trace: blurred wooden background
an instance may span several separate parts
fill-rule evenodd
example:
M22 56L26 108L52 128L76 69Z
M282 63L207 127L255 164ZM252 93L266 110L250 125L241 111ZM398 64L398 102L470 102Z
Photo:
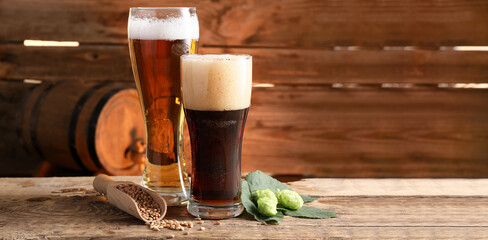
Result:
M134 6L197 6L200 25L200 53L218 52L245 53L253 55L254 63L253 81L261 84L253 88L252 104L246 127L243 148L243 171L259 170L276 174L324 177L488 177L488 89L484 88L488 82L488 50L465 51L455 46L488 46L488 0L405 0L369 1L351 0L240 0L236 1L214 0L189 1L81 0L1 0L0 5L0 161L0 175L18 176L35 173L38 162L29 157L19 145L15 129L15 114L21 100L30 86L23 79L36 79L44 81L80 80L93 81L133 81L127 44L127 28L128 8ZM24 47L24 39L78 41L81 46L72 48L50 47Z

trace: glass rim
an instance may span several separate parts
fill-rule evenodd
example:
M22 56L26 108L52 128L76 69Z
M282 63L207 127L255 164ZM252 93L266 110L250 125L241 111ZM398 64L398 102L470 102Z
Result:
M186 9L191 10L196 10L196 7L132 7L131 6L130 11L137 10L182 10Z
M184 54L180 56L180 59L183 60L189 59L190 60L210 60L223 61L227 60L230 61L241 60L245 60L252 59L252 55L247 54L231 53L206 53L204 54ZM212 58L206 59L205 56L212 56L216 58ZM229 58L230 55L233 58ZM226 56L228 57L226 59L225 55Z

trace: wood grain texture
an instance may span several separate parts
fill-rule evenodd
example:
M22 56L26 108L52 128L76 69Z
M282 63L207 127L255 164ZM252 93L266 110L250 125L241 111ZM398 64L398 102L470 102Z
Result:
M133 77L130 62L128 46L84 46L76 48L36 47L27 47L17 44L8 44L4 45L0 45L0 55L2 60L0 63L0 74L2 79L32 79L61 81L66 80L83 80L85 81L96 80L121 81L119 80L133 81Z
M486 83L488 78L488 51L474 52L440 51L438 46L475 45L488 45L488 2L483 0L401 1L274 0L250 1L207 0L199 1L164 0L160 1L60 0L2 0L0 6L0 80L17 81L28 78L46 81L78 80L91 81L133 81L128 54L126 28L129 6L197 6L200 22L201 53L246 53L254 56L254 83L276 83L276 88L255 88L252 107L245 134L243 164L244 170L260 169L278 174L311 174L315 176L368 177L488 177L488 123L487 111L488 99L486 90L469 90L439 89L431 87L406 89L361 88L360 84L379 86L384 83L416 84L434 86L440 83ZM0 151L7 154L2 163L18 164L18 169L23 169L23 163L34 164L19 146L13 128L22 88L0 88ZM81 41L79 48L28 48L21 45L24 39ZM414 46L407 49L388 50L389 46ZM329 88L334 83L351 84L341 88ZM336 46L356 46L349 49Z
M355 196L359 197L364 196L394 196L413 197L417 196L440 197L455 197L464 196L479 197L488 195L488 179L419 179L369 179L351 179L333 178L329 179L315 178L311 178L298 181L291 182L287 185L304 195L313 195L319 193L320 196Z
M258 83L289 84L316 84L349 83L379 84L384 83L416 83L425 84L448 83L469 83L486 82L488 78L488 51L472 52L418 50L410 51L395 50L391 51L361 50L352 51L344 50L269 49L257 48L223 48L201 47L200 53L245 53L253 56L253 82ZM127 81L134 82L130 63L128 47L124 45L105 46L91 45L76 48L26 47L15 44L2 44L0 48L0 79L24 79L28 78L55 81L69 80L120 81Z
M354 50L341 49L333 50L278 49L252 48L215 48L205 47L200 49L202 53L245 53L253 56L253 82L262 83L287 84L316 84L349 83L375 84L388 83L405 83L426 84L472 82L487 82L488 76L488 52L484 51L471 52L422 50L418 49L409 51L403 50L370 50L358 48Z
M198 228L189 229L190 235L186 236L181 233L165 229L160 232L152 232L139 220L111 206L103 196L97 195L90 185L94 177L83 177L79 178L34 178L0 179L0 191L4 192L0 197L0 208L3 212L0 216L0 238L86 238L137 239L143 237L149 239L164 238L172 234L179 238L218 239L226 238L231 239L323 239L376 239L380 238L397 239L460 239L485 239L488 235L488 226L486 222L488 215L488 197L485 193L448 196L454 186L472 185L481 189L487 182L468 182L471 180L425 180L436 186L448 186L446 196L402 196L403 192L415 191L427 194L429 189L417 184L408 184L410 180L406 179L404 185L400 185L395 193L388 196L375 195L353 196L343 196L312 190L319 185L323 190L343 179L315 179L311 182L307 180L291 184L300 186L299 193L311 193L320 199L309 205L338 213L339 218L317 220L286 217L280 225L260 225L248 215L221 221L222 225L214 225L215 221L206 220L203 225L207 231L198 231L199 224L185 213L185 207L169 207L167 219L192 220ZM345 192L366 186L361 179L349 179L347 185L343 185ZM394 181L388 179L380 180L376 179L364 192L377 191L378 186L391 185ZM140 177L119 177L115 180L140 181Z
M405 1L340 1L332 0L322 1L306 0L278 1L274 0L254 1L239 0L235 1L224 0L220 1L211 0L182 2L177 0L151 1L147 0L134 2L130 0L113 1L107 0L100 1L96 0L70 1L52 0L47 1L33 0L5 0L0 2L0 42L11 41L20 42L26 39L59 40L73 40L85 43L126 43L126 28L129 7L138 6L197 6L201 31L201 43L205 45L222 46L308 47L349 46L445 46L468 45L488 45L488 2L481 0L472 1L456 0L432 1L411 0Z
M315 174L315 176L340 177L486 177L488 173L488 151L486 147L488 143L488 91L481 90L439 89L410 90L400 89L344 89L309 87L276 87L271 89L253 88L252 102L243 141L243 171L253 171L257 169L276 174Z
M319 177L488 177L488 125L488 91L475 89L450 89L428 88L404 89L372 88L339 88L304 86L279 86L272 88L253 88L252 103L244 135L242 165L244 173L258 169L275 174L311 175ZM190 158L189 138L186 134L185 141L187 163ZM14 160L17 153L13 151L7 158ZM12 127L5 122L4 129Z

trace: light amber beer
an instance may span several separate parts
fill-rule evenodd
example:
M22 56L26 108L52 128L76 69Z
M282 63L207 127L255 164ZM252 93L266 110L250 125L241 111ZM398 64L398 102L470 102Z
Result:
M186 55L182 56L182 85L184 108L190 136L192 151L192 170L191 193L188 209L189 213L195 216L215 219L233 217L239 215L243 209L241 201L241 151L245 124L250 104L252 84L252 58L248 55Z
M186 200L189 186L188 176L185 171L183 145L183 125L184 119L181 96L180 83L180 56L184 54L192 54L197 52L198 38L198 20L194 9L190 8L133 8L129 17L128 32L130 54L133 71L146 125L147 144L145 166L143 174L143 184L163 195L171 206Z

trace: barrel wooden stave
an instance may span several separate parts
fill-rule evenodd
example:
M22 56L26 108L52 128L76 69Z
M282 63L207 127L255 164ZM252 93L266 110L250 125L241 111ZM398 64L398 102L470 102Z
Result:
M127 152L132 143L132 139L144 139L144 124L136 90L127 83L66 81L58 83L51 83L47 82L40 85L28 96L22 112L21 135L26 147L30 153L40 159L49 161L59 166L80 171L101 172L113 175L136 175L142 172L141 162L136 162L127 157ZM123 113L120 117L116 115Z

